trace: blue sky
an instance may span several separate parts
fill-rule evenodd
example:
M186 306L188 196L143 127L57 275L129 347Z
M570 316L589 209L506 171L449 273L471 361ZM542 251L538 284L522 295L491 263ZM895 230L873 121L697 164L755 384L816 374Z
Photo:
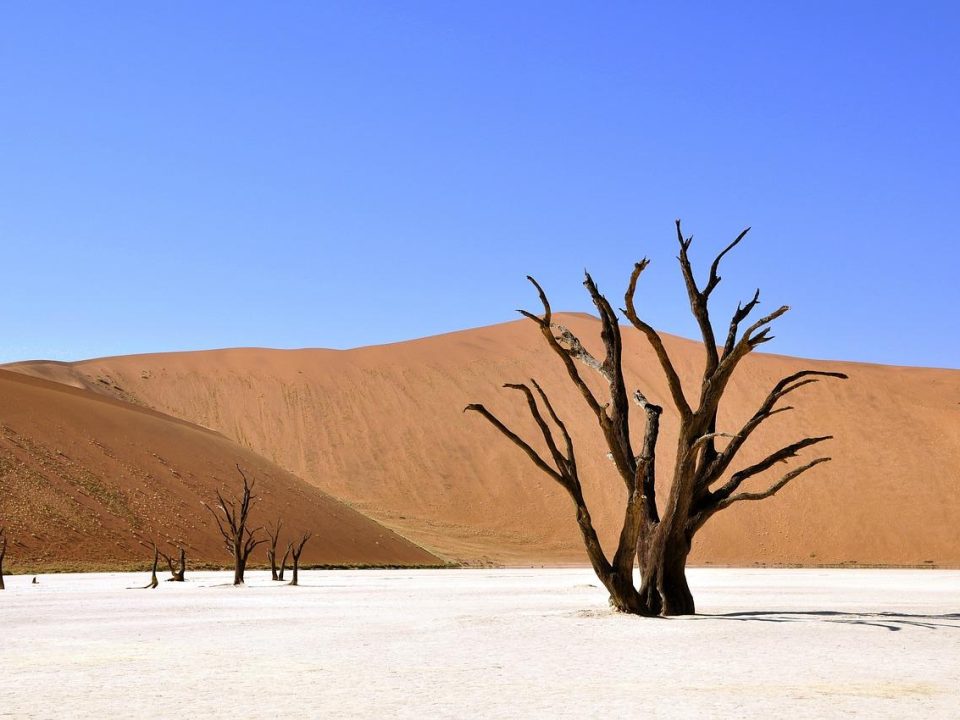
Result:
M0 291L0 359L57 358L232 346L346 347L395 341L513 319L513 308L537 306L523 277L531 272L546 286L557 309L590 310L580 275L588 267L609 296L619 298L634 260L652 257L638 297L646 318L665 331L695 336L675 260L674 217L682 217L703 273L716 251L748 224L754 229L730 260L715 299L718 323L759 284L767 308L791 304L769 350L784 354L960 368L957 207L960 196L960 12L953 3L562 3L558 2L252 3L6 3L0 11L0 238L4 268Z

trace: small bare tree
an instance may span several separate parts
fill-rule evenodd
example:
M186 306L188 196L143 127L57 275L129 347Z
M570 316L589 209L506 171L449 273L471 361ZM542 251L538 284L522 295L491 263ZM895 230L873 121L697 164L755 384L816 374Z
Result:
M171 576L167 581L180 582L185 582L186 557L185 550L182 546L177 546L179 551L179 563L175 565L172 556L160 551L160 555L164 558L168 566Z
M271 570L271 580L276 581L283 579L278 573L277 562L277 545L283 524L282 519L278 517L276 523L265 527L269 540L268 548L267 552Z
M154 589L158 587L158 581L157 572L159 557L159 551L157 546L154 542L153 546L154 554L151 573L151 578L149 583L142 589Z
M744 238L749 228L723 249L712 263L705 285L697 285L688 254L693 238L684 238L678 219L679 262L691 310L700 328L706 357L697 404L692 404L658 332L638 316L634 303L637 280L648 264L647 258L635 265L627 286L622 314L650 343L664 376L679 422L677 454L667 501L658 505L655 477L655 454L662 408L649 401L638 389L632 395L645 420L640 452L634 452L629 413L631 404L623 373L621 330L616 312L587 273L584 284L599 314L605 357L595 358L570 330L554 322L546 293L532 277L527 277L539 294L543 315L519 311L537 325L551 351L556 354L601 429L615 471L626 487L626 501L623 524L614 556L609 559L602 548L582 491L572 439L539 383L504 385L523 394L549 455L547 459L479 403L464 408L479 413L569 494L575 506L577 523L593 569L608 591L611 605L620 611L643 615L675 615L695 613L695 605L684 573L694 534L716 513L738 502L768 499L801 474L831 458L821 456L791 470L764 491L741 491L741 484L812 446L830 440L832 436L806 437L773 452L758 462L728 474L736 455L758 426L774 415L793 409L789 406L775 407L784 396L823 377L846 379L843 373L801 370L778 381L756 411L735 434L717 430L718 409L726 387L743 358L760 345L771 340L770 324L789 310L784 305L740 331L743 322L759 303L759 290L734 312L722 345L718 345L708 309L709 297L720 281L720 260ZM598 373L608 387L609 398L598 397L581 375L578 364ZM641 582L638 590L632 578L636 560L639 564ZM558 429L560 443L546 418Z
M5 528L0 525L0 590L5 589L3 574L3 563L7 548L7 538L5 534Z
M280 581L284 580L286 565L291 553L293 548L293 542L288 542L283 556L280 565L277 579Z
M227 499L218 489L216 510L203 502L215 520L226 547L234 559L234 585L243 585L244 575L249 556L256 547L267 541L256 536L263 529L259 527L251 530L248 526L250 506L258 499L252 492L254 483L248 479L238 464L237 468L243 483L241 496Z
M293 574L291 582L289 584L293 586L298 586L298 574L300 558L304 547L308 540L312 537L312 533L308 531L303 533L295 545L292 546L293 568Z

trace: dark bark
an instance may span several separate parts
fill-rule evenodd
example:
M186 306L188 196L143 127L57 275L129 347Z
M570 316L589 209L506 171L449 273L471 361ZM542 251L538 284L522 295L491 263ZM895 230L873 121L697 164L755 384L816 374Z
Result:
M153 589L157 588L159 584L157 576L157 571L160 553L155 543L153 546L154 554L150 582L142 589Z
M258 527L252 530L248 526L250 506L258 499L252 492L255 482L249 481L241 468L236 466L242 480L242 491L240 497L226 498L218 490L216 510L203 503L214 518L227 550L232 556L234 563L234 585L242 585L249 556L256 547L267 540L256 537L262 528Z
M185 582L186 557L184 547L178 547L179 553L179 561L176 566L171 556L161 552L159 553L167 563L171 576L167 581L180 582Z
M720 252L710 267L706 284L701 289L696 280L688 253L693 238L684 238L678 220L675 227L680 248L678 259L691 310L700 329L705 355L698 404L692 405L658 331L640 318L634 302L638 279L650 262L645 259L635 265L626 290L624 316L648 340L663 373L679 423L676 460L667 498L659 506L656 492L655 457L661 408L649 402L638 389L632 397L644 412L644 441L639 456L632 452L628 395L623 376L621 330L615 311L587 273L584 284L600 317L604 359L595 358L569 329L555 323L546 293L532 277L527 277L537 290L543 309L542 316L521 310L521 314L536 323L549 348L561 359L569 378L597 421L615 468L626 489L624 517L617 548L612 560L604 554L583 496L571 438L539 383L504 385L522 392L549 455L542 455L481 404L470 404L464 409L478 413L528 456L533 464L563 487L573 500L578 525L591 566L609 593L611 606L626 612L644 615L675 615L695 613L695 604L684 572L694 535L712 515L738 501L769 498L796 477L831 458L818 457L785 474L778 482L761 492L739 492L741 483L798 454L801 450L828 440L830 436L805 438L776 451L759 462L727 476L732 461L755 429L772 415L792 409L788 406L775 407L784 396L823 377L846 379L843 373L804 370L778 381L753 417L736 434L717 431L718 411L725 389L742 359L760 345L771 340L770 324L789 310L783 305L740 332L741 325L759 303L759 290L733 313L722 348L718 346L709 311L709 297L720 281L720 260L744 239L749 227ZM608 396L598 399L579 373L578 364L600 373L608 385ZM641 587L635 587L633 579L634 562L639 564ZM558 430L563 441L562 450L555 435ZM724 448L716 444L721 438L727 439Z
M277 581L283 581L284 579L285 571L288 559L292 551L293 544L292 542L288 542L283 556L279 567Z
M304 532L301 536L297 543L291 546L291 550L293 561L293 573L291 582L289 584L293 586L298 586L298 575L300 558L305 545L312 536L312 532Z
M7 538L5 534L5 528L0 526L0 590L5 589L5 586L3 572L3 561L4 561L7 548Z
M282 518L278 518L275 525L268 525L266 530L269 540L267 553L271 571L271 580L276 581L283 579L278 572L277 561L277 545L282 527Z

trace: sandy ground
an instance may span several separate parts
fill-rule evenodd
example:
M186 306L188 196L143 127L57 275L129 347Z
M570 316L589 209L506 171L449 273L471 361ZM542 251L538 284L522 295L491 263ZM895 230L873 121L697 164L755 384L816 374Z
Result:
M956 717L960 709L960 572L908 570L692 570L691 579L703 616L669 619L642 619L610 613L589 569L309 571L300 588L278 585L258 571L244 589L229 587L225 573L197 573L184 585L165 583L155 591L125 590L146 580L144 575L114 574L40 576L37 586L22 576L11 577L0 601L4 642L0 648L0 717L388 717L425 718L448 717L677 717Z

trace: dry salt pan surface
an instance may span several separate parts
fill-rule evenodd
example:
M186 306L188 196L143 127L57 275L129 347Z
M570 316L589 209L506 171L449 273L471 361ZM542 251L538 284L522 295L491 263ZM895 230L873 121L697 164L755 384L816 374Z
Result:
M272 583L263 572L248 573L247 587L231 588L228 573L194 573L186 584L164 583L156 590L127 590L146 581L146 575L114 574L40 576L34 586L28 577L10 576L0 598L0 717L75 718L321 717L445 718L609 717L680 718L960 717L960 571L692 569L690 577L702 616L647 620L611 613L589 569L508 570L308 571L299 588Z

